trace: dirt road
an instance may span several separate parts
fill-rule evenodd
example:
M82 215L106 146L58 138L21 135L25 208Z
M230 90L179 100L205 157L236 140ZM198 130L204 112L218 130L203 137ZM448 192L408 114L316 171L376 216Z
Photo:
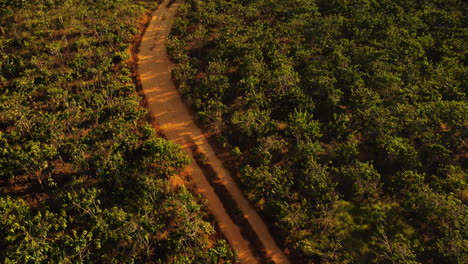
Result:
M167 54L166 47L167 37L170 30L178 3L169 4L170 0L165 0L154 13L142 40L138 57L138 71L141 81L144 94L148 102L148 108L168 139L180 145L193 159L192 144L196 144L198 149L206 155L207 161L212 167L230 194L236 202L264 247L268 257L276 263L290 263L280 248L276 244L263 221L251 206L243 195L241 191L219 159L205 137L203 131L195 124L194 119L175 86L170 73L173 66ZM232 220L204 174L196 163L192 162L189 169L193 180L198 190L207 200L208 210L214 217L220 229L232 247L238 254L240 262L244 264L251 264L260 263L259 259L255 256L249 241L242 236L239 227Z

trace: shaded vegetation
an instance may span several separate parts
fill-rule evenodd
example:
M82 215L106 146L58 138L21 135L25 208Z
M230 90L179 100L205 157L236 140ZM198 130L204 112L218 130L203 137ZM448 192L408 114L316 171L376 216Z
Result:
M466 11L468 7L464 1L346 0L252 0L188 0L181 6L168 47L177 65L172 73L188 103L198 112L198 118L223 142L229 145L237 158L241 181L248 197L267 220L284 247L298 263L466 263L468 243L468 193L466 181L468 162L467 44L468 36Z
M130 47L141 30L143 19L149 10L157 7L153 1L114 0L91 1L85 0L0 1L0 263L234 263L236 258L225 241L217 237L212 226L207 220L201 201L196 198L181 185L173 182L174 175L181 171L190 161L176 145L156 136L153 128L146 120L146 111L141 107L132 78Z

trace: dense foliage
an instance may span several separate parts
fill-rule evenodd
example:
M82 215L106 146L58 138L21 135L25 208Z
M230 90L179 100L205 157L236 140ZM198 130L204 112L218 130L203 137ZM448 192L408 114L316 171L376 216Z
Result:
M467 263L468 247L468 192L466 180L468 163L467 43L468 39L467 3L460 0L430 0L424 1L402 0L186 0L172 33L169 49L177 65L173 75L187 100L198 112L198 117L220 138L231 146L233 155L238 156L240 177L249 198L268 221L285 248L301 263Z
M155 135L153 127L145 120L146 112L141 106L131 77L130 58L130 46L141 28L142 18L156 4L152 1L114 0L55 0L23 1L0 1L0 233L0 263L233 263L235 258L224 240L218 240L211 224L206 221L202 205L185 188L172 179L189 161L177 146Z

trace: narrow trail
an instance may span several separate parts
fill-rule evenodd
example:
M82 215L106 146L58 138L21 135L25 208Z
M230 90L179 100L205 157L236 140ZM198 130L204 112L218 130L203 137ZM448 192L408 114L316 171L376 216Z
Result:
M217 157L212 147L208 142L203 132L195 123L194 119L175 86L172 80L171 71L173 65L166 52L167 37L171 28L178 3L171 4L169 0L165 0L153 14L150 22L142 39L138 56L138 71L141 81L143 92L147 100L150 112L168 139L180 145L187 154L194 159L193 144L206 155L207 161L216 173L220 181L226 188L236 202L264 247L266 254L274 263L289 264L290 263L283 252L277 245L268 230L265 224L246 199L228 171ZM262 262L256 257L251 247L251 243L242 236L239 226L235 224L199 166L194 161L189 167L190 173L199 193L206 199L209 212L213 215L220 229L232 247L238 254L240 262L244 264L253 264Z

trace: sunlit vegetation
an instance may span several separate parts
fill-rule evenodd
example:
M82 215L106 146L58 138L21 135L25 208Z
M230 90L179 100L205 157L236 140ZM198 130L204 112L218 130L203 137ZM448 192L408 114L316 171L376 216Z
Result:
M218 238L207 217L201 202L182 185L173 183L173 178L189 161L176 145L156 136L153 128L146 120L147 113L140 105L132 77L130 46L140 32L146 14L157 6L154 1L114 0L28 0L14 1L0 0L0 263L235 263L235 257L225 241Z
M238 161L239 176L246 194L267 221L284 249L299 263L466 263L468 254L468 191L467 187L468 147L467 55L468 33L465 1L457 0L377 0L186 0L179 10L179 15L172 32L169 49L177 65L172 74L188 103L198 112L198 117L231 151Z

